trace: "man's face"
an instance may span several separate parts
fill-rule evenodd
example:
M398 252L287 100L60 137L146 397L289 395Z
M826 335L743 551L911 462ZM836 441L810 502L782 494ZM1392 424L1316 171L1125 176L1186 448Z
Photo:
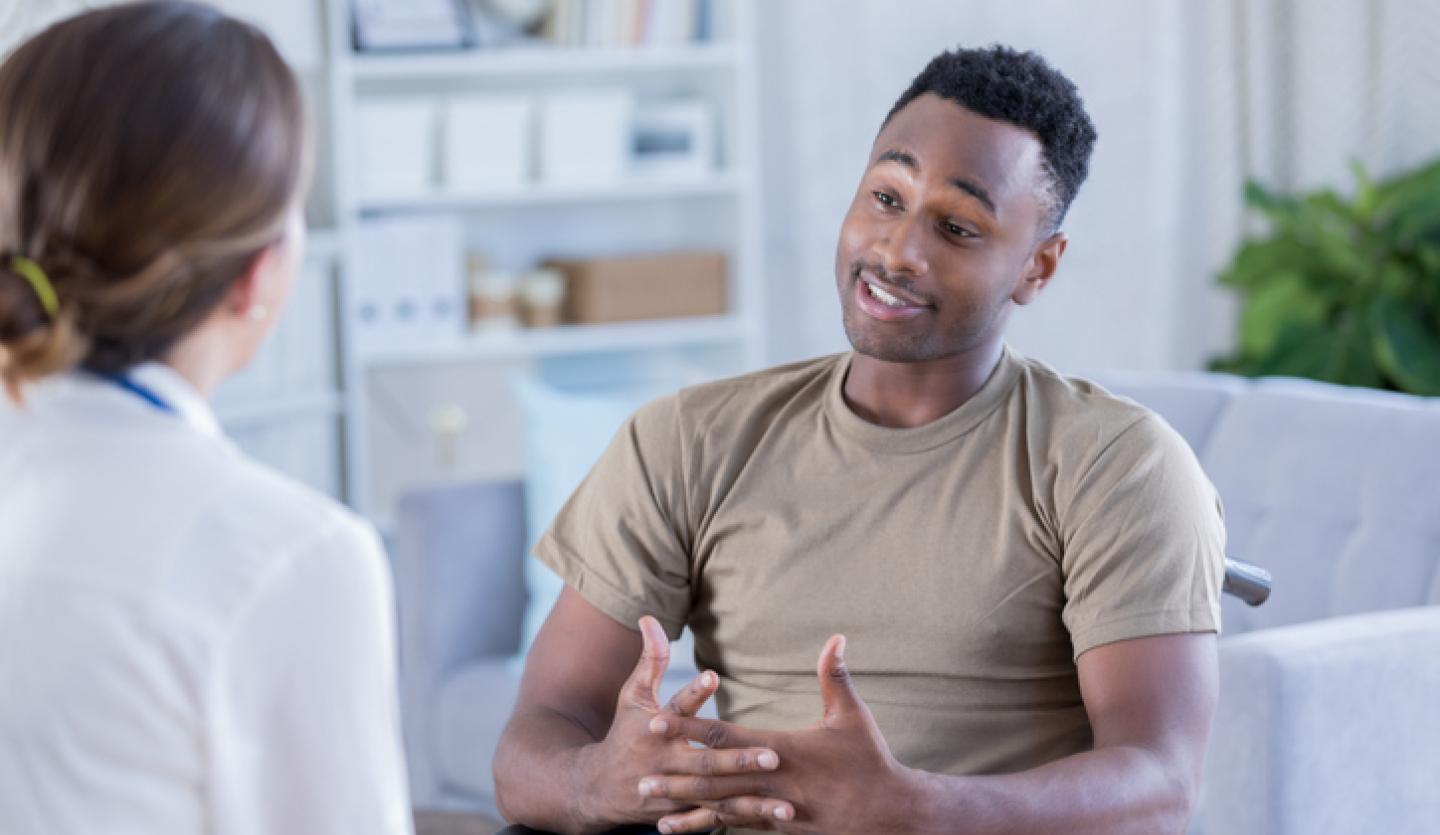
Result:
M1039 293L1064 248L1063 235L1041 240L1041 224L1045 209L1041 143L1025 129L979 116L942 97L925 93L896 113L875 141L864 177L843 223L837 249L836 271L847 337L859 353L890 362L918 362L952 356L999 338L1013 304L1027 304Z

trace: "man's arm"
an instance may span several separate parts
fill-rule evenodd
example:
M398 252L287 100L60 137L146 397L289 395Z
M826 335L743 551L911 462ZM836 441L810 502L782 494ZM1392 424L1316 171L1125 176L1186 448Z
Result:
M672 738L689 738L719 749L737 745L774 747L783 765L773 774L712 778L690 772L652 774L642 782L645 794L691 804L705 802L708 808L666 816L661 831L696 833L727 822L725 797L742 792L792 800L797 817L779 827L785 831L838 834L876 831L981 835L1065 832L1069 835L1148 835L1185 832L1200 779L1218 685L1215 635L1198 633L1141 638L1100 646L1083 654L1078 661L1082 695L1094 732L1094 749L1023 772L1000 776L947 776L905 768L893 759L868 709L855 692L843 660L844 639L832 638L822 652L818 668L823 706L821 722L805 731L765 732L709 720L666 716L652 721L652 732Z
M1215 635L1187 634L1134 639L1098 647L1083 654L1077 662L1084 703L1094 732L1094 750L1012 775L989 777L953 777L918 774L915 832L1044 833L1063 831L1071 835L1185 833L1202 776L1204 757L1219 686Z
M762 748L719 751L696 751L682 740L669 741L648 733L649 720L661 712L658 687L669 661L669 645L656 620L642 619L640 633L622 626L567 586L539 633L529 655L515 710L505 730L494 761L498 804L506 820L560 833L598 832L626 823L653 823L663 815L694 807L663 799L642 797L636 788L641 777L658 770L697 770L721 776L767 771L779 765L775 753ZM719 680L708 670L677 694L662 711L674 715L692 716L714 692ZM790 805L753 797L747 802L762 814Z

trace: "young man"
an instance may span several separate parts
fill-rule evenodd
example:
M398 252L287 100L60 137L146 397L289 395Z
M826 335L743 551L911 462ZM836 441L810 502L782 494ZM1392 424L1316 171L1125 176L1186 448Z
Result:
M568 583L531 653L519 701L497 756L497 785L504 814L531 827L581 833L642 821L667 832L766 829L822 833L957 832L1179 833L1185 830L1198 782L1216 694L1215 651L1224 533L1216 495L1184 442L1151 412L1008 351L1002 335L1011 311L1036 299L1053 276L1068 242L1059 225L1085 174L1096 134L1073 85L1034 54L996 48L942 53L920 74L887 115L840 233L836 277L852 352L686 390L645 407L626 425L536 549ZM695 633L697 663L709 670L662 709L656 689L672 638L688 624ZM692 717L713 692L725 723Z

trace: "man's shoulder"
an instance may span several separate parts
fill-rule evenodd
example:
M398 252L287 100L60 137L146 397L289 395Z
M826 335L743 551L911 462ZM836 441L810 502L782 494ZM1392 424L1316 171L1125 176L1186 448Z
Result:
M1063 374L1040 360L1016 356L1021 368L1019 393L1024 397L1031 430L1047 438L1051 443L1078 452L1096 454L1122 439L1135 439L1143 446L1173 432L1157 414L1130 398L1113 393L1100 384L1084 377Z

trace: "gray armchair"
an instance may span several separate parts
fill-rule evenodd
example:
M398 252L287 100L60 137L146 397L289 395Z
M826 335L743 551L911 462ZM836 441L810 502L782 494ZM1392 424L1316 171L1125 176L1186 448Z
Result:
M1251 381L1197 373L1162 378L1112 377L1108 386L1158 411L1187 439L1219 491L1226 509L1230 554L1262 564L1274 575L1275 595L1261 608L1248 608L1229 598L1223 602L1225 635L1221 643L1221 693L1207 766L1203 800L1193 831L1217 835L1302 835L1436 832L1440 811L1440 646L1440 401L1294 380Z

